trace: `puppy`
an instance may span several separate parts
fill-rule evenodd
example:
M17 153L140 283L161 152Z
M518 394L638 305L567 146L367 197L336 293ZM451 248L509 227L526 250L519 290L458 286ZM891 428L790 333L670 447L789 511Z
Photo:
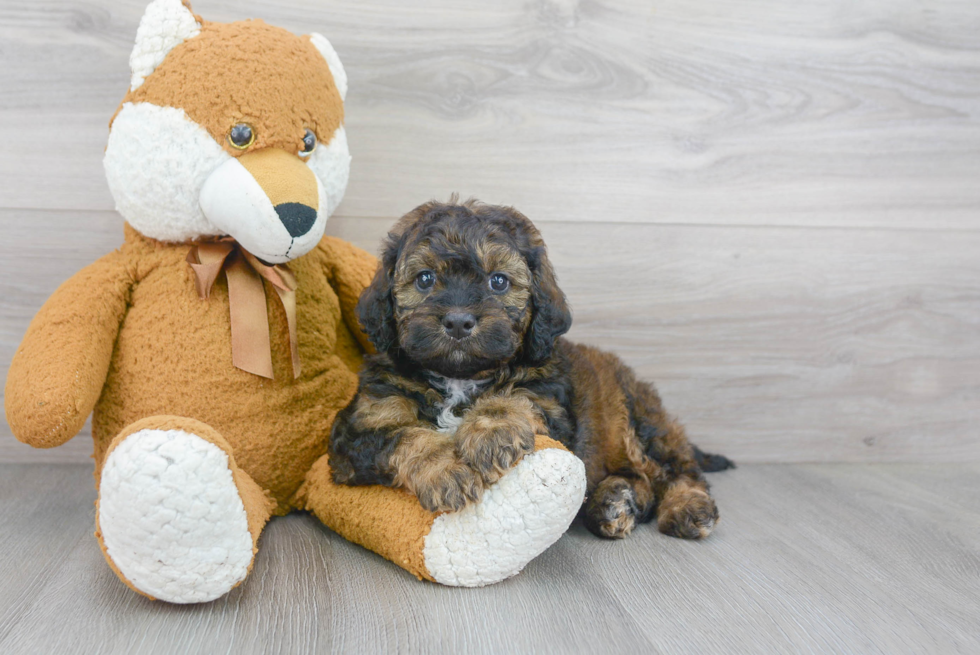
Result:
M359 321L379 353L366 358L356 398L336 419L331 436L330 459L335 482L355 485L376 484L402 487L416 494L422 506L430 511L455 511L480 498L482 491L534 448L534 434L545 434L561 442L585 462L589 487L582 513L589 530L602 537L623 538L638 524L655 519L661 532L685 539L708 536L720 516L701 471L733 467L725 457L701 453L689 444L682 426L666 414L654 386L641 381L614 355L560 338L571 326L571 314L556 280L539 231L517 210L470 201L462 204L429 202L400 218L384 244L379 271L358 302Z

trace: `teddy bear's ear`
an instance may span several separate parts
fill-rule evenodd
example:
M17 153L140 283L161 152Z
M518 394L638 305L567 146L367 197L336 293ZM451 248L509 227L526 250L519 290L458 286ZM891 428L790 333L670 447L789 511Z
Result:
M347 91L347 75L338 55L327 38L318 33L311 33L308 38L325 59L333 75L334 81L342 100L345 100Z
M131 80L131 90L136 90L164 59L171 50L185 40L198 35L202 27L190 9L189 3L178 0L153 0L148 6L140 22L134 47L130 56Z

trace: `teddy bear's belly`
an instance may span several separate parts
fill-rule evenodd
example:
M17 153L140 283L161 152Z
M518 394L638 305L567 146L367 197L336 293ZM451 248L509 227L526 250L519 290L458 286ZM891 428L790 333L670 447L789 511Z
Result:
M232 365L227 290L216 285L209 302L187 294L163 294L148 288L145 282L138 288L119 335L104 391L93 418L96 466L100 469L105 451L116 434L132 422L149 416L172 415L196 419L212 426L233 446L236 463L279 500L280 512L289 510L289 499L314 461L326 451L327 439L335 414L348 403L356 391L359 357L354 339L339 318L339 306L332 291L322 293L321 302L300 304L299 328L302 375L293 379L285 321L281 308L269 303L274 381L237 369Z

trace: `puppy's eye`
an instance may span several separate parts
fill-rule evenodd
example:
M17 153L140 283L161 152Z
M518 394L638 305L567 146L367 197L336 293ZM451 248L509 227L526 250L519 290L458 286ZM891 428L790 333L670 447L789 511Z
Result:
M243 150L249 147L254 141L255 137L254 132L248 124L244 123L238 123L230 131L228 137L229 144L234 148L239 150Z
M506 276L500 273L493 273L489 279L489 285L492 291L499 293L505 292L510 286L510 281Z
M303 147L298 154L302 157L306 157L313 153L317 145L317 140L315 134L310 129L306 129L303 141Z
M424 291L432 288L436 280L436 276L432 271L424 270L417 275L415 282L417 288Z

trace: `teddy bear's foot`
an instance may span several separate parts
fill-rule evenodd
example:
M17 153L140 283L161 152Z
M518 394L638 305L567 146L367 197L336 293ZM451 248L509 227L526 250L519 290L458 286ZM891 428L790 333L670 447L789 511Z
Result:
M233 458L214 441L227 445L209 426L183 419L156 417L156 428L147 427L119 435L112 445L101 471L97 520L98 532L107 560L124 582L144 595L175 603L195 603L217 599L245 579L251 567L258 535L272 507L256 484L235 466ZM174 424L199 428L209 439L185 429L174 429ZM159 429L168 422L171 429Z
M581 460L547 437L537 436L536 451L526 456L485 491L481 499L460 511L434 514L423 509L416 497L407 491L379 486L349 486L333 483L327 455L316 462L299 494L304 505L329 527L344 537L385 557L417 576L447 585L475 587L493 584L519 573L525 565L553 544L566 531L582 504L586 487L586 472Z
M492 584L517 574L532 560L554 543L566 530L582 505L586 484L584 463L570 452L556 448L544 448L526 456L485 491L482 500L459 511L437 515L425 540L424 553L426 566L433 579L445 585L475 587Z

